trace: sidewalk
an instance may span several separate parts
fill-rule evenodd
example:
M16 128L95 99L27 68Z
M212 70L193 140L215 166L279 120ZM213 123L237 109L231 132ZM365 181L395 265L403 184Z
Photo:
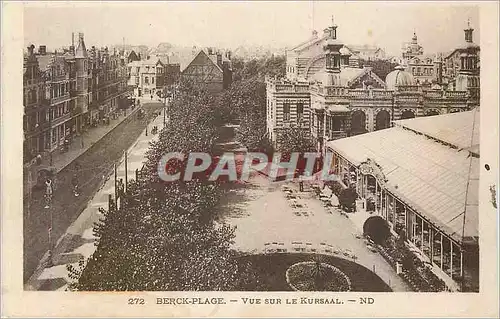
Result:
M94 223L98 221L102 216L98 210L100 207L107 209L109 194L114 195L114 178L112 173L107 179L103 186L89 202L86 208L74 222L69 226L64 235L59 238L53 253L53 266L47 268L45 260L41 260L37 269L25 285L25 290L65 290L70 279L68 277L67 265L70 264L77 267L79 260L89 258L94 252L96 248L94 244L96 239L93 234ZM145 154L149 147L150 142L157 139L159 134L154 135L150 133L151 127L156 125L159 129L163 129L163 116L159 116L148 125L148 136L145 129L135 143L127 151L128 164L127 169L127 175L129 179L135 179L135 169L142 167L145 158ZM125 174L125 165L123 157L117 169L117 179L124 178Z
M58 172L60 171L84 153L107 134L110 132L121 123L135 114L139 108L135 107L133 110L130 108L126 110L126 116L124 116L122 112L117 119L111 119L109 125L103 125L101 124L97 127L92 127L73 139L68 151L63 153L58 148L52 152L52 165L50 165L50 155L46 156L45 157L40 165L33 164L28 167L23 167L23 192L26 197L29 191L36 183L37 174L38 170L51 166ZM31 172L31 182L29 175Z

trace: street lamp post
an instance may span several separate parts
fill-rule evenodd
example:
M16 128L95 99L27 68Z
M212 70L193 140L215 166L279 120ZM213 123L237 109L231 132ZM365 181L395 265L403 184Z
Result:
M48 253L47 266L51 267L52 266L53 266L52 244L52 232L53 222L52 207L49 211L50 217L50 224L48 230L48 247L49 245Z
M52 110L50 106L49 107L49 152L50 162L50 166L53 166L53 160L52 143L53 138L52 135L53 131L52 126Z
M165 100L163 110L163 125L165 128L166 124L166 95L164 99Z

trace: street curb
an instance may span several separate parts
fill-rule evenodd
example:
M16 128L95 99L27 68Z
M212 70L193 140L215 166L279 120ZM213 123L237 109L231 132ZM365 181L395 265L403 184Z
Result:
M33 273L23 286L24 286L24 290L33 291L38 291L38 290L42 284L38 279L39 277L47 267L47 263L49 255L48 250L42 257L39 262L37 267ZM113 169L110 169L108 173L106 174L98 188L90 195L90 200L83 205L77 208L79 212L76 218L68 227L69 228L79 217L88 206L89 203L95 196L104 186L113 174ZM58 239L52 251L54 258L57 254L57 251L62 249L63 251L68 247L66 245L59 247L62 240L65 237L66 233L65 231ZM137 140L132 146L127 149L127 154L138 144L139 140ZM120 165L124 160L124 155L117 161L116 165ZM141 133L137 139L138 139L144 134L146 129L144 129ZM114 130L114 128L100 138L102 139L109 133ZM95 146L93 145L80 155L82 155L93 147ZM115 127L115 128L122 124L128 117ZM133 115L131 113L129 116Z
M65 165L58 169L57 169L55 173L56 175L70 165L75 162L78 158L82 156L86 153L92 148L94 147L94 145L104 138L113 131L119 126L130 119L132 115L136 113L141 107L136 107L120 122L111 129L108 131L103 135L96 141L89 146L86 150L81 153L72 160ZM25 200L29 193L29 190L24 190L27 188L31 188L34 186L32 185L23 185L23 200ZM23 175L24 173L24 168L23 170Z
M111 129L102 136L88 148L83 152L77 156L77 157L67 164L60 169L56 171L56 175L58 173L70 165L76 160L87 152L94 147L94 145L104 138L112 132L119 126L123 124L127 124L125 122L129 120L133 114L135 114L140 108L141 107L137 107L129 113L129 115L124 118L124 119Z

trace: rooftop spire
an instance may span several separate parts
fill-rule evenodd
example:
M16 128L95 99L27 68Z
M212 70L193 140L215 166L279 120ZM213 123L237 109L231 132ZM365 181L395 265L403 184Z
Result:
M464 30L465 34L465 41L469 43L472 43L473 41L473 33L474 29L470 27L470 17L467 22L467 29Z
M83 33L79 33L78 36L78 48L77 46L76 51L75 55L80 58L87 57L87 52L84 41L84 35Z

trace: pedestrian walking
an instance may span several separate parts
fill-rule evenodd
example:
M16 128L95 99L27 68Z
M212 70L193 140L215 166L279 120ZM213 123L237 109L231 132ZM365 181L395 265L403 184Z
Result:
M52 180L48 179L46 179L45 183L46 187L45 196L46 203L45 207L46 209L50 207L51 202L53 193L52 182Z
M302 192L304 191L304 184L302 180L299 182L299 191Z
M72 183L74 196L77 197L79 196L78 183L78 178L76 174L74 174L71 182Z

